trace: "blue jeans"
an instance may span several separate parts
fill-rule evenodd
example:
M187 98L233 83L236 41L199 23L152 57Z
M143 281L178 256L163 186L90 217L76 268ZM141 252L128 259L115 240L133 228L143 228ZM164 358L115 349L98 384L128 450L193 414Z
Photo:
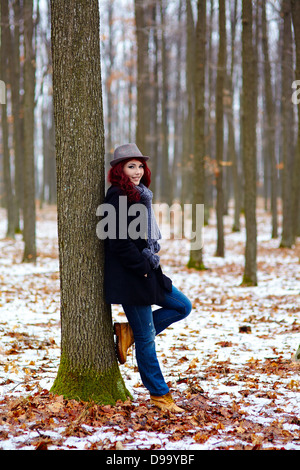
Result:
M136 357L141 379L144 385L149 391L151 395L160 396L170 392L162 374L156 353L155 344L155 336L159 334L171 324L187 317L191 311L192 305L189 299L181 292L173 286L171 292L166 293L164 302L162 302L159 309L152 311L151 305L141 306L127 305L123 305L124 312L133 331L135 341Z

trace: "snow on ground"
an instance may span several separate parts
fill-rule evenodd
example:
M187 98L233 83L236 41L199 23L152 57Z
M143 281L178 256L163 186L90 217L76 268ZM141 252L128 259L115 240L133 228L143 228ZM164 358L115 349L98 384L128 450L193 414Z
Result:
M189 245L187 240L162 240L161 261L165 273L173 278L173 283L189 297L193 304L193 311L187 319L171 327L157 338L157 350L164 374L179 402L184 396L187 403L191 393L198 393L210 402L226 407L235 405L244 412L248 422L270 426L276 424L286 436L283 442L277 435L267 442L258 436L251 438L253 444L258 443L264 448L279 448L300 450L300 392L299 364L292 360L300 342L299 301L300 284L299 257L298 249L279 249L279 240L271 240L270 215L259 209L258 214L258 287L242 287L245 236L244 227L240 233L231 233L232 216L225 216L225 258L215 257L216 229L214 216L204 231L204 259L207 270L199 272L185 268L188 259ZM13 241L5 238L6 224L4 210L0 209L0 414L6 399L25 397L42 390L49 390L56 375L60 354L59 272L57 252L56 214L53 208L38 210L37 231L38 259L36 265L22 264L23 244L21 234ZM112 427L91 428L86 437L69 436L57 448L71 448L83 449L94 442L104 440L114 443L121 439L125 449L142 449L151 446L168 450L214 449L239 443L243 446L243 438L246 434L245 426L238 420L231 428L218 427L215 434L201 440L190 432L176 440L170 439L167 433L135 432L133 440L129 430L120 437ZM147 394L140 381L133 350L126 364L119 367L137 407L147 399ZM0 421L0 449L33 449L30 440L38 433L27 429L15 436L10 434L4 420ZM120 306L113 306L113 320L126 321ZM52 433L56 437L63 431L56 428Z

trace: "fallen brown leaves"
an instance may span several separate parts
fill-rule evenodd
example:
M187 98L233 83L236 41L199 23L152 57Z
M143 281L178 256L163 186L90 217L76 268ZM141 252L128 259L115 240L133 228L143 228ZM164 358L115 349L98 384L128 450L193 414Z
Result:
M225 405L215 399L209 399L194 379L188 385L186 392L176 393L175 398L178 404L185 409L185 413L177 415L161 411L150 405L147 398L138 402L118 402L115 406L78 402L74 400L66 400L61 396L54 396L46 390L42 390L34 395L17 399L5 398L0 403L0 425L6 425L0 434L0 441L28 433L28 440L20 442L19 447L29 446L39 450L66 448L73 448L72 444L68 441L68 437L87 438L84 449L102 449L107 450L132 448L137 449L163 449L163 444L147 442L147 435L154 433L171 443L189 438L195 444L203 444L210 440L214 449L278 449L290 442L300 440L300 421L296 411L287 415L285 419L272 420L269 424L256 422L247 413L247 409L243 404L243 392L241 400L233 400ZM249 364L246 372L268 368L270 373L279 373L292 366L286 361L266 361L265 364ZM210 368L210 377L219 374L231 374L230 366L219 364L214 369ZM266 391L265 397L270 400L270 407L276 396L276 390L273 395ZM101 430L101 438L95 441L87 439ZM249 394L253 393L251 382L247 381ZM295 425L291 431L284 427L287 423ZM113 432L115 439L109 437L109 432ZM264 408L260 413L264 417Z

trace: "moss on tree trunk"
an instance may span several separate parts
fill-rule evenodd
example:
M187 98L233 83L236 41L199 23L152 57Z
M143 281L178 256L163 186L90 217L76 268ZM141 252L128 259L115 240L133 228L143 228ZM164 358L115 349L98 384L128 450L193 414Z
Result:
M62 356L57 376L51 390L52 393L63 396L68 399L73 399L83 401L92 401L97 403L114 405L117 400L125 401L129 398L132 398L129 392L126 388L118 366L115 363L111 368L104 372L97 371L92 368L83 370L74 370L68 360Z

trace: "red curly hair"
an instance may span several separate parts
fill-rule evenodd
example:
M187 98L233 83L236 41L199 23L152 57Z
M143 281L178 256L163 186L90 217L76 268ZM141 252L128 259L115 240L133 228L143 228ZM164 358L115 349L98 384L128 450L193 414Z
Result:
M123 160L111 168L108 173L108 180L112 185L117 186L122 189L125 194L130 202L138 202L140 199L140 193L135 189L135 185L131 182L128 176L124 173L123 168L125 164L132 159L132 157L125 160ZM140 161L144 166L144 174L140 182L149 188L151 181L151 172L145 160L141 158L134 157L134 159Z

